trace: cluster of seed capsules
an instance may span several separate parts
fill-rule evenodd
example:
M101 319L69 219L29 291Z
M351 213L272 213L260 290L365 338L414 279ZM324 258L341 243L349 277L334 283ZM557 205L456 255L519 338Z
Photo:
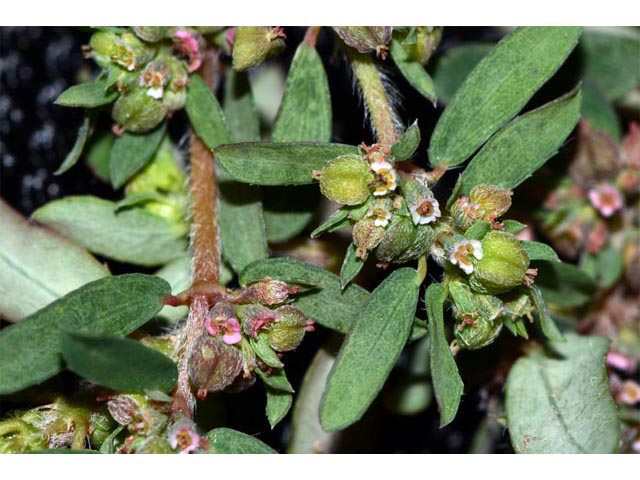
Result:
M380 266L403 263L429 255L445 269L444 281L456 316L456 348L476 349L487 345L495 339L505 324L515 334L527 336L522 320L523 315L532 319L533 305L529 290L536 272L529 268L529 256L512 228L506 229L498 220L511 206L511 191L490 185L478 185L471 190L469 196L458 197L448 210L442 208L431 189L444 172L437 170L427 172L407 162L395 162L387 148L377 145L369 147L362 145L360 154L342 155L327 163L323 170L314 173L326 198L344 205L314 232L315 236L353 225L353 243L358 257L363 260L374 254Z

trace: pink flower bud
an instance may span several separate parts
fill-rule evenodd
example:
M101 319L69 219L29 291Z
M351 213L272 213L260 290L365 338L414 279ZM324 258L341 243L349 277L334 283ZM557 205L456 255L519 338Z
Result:
M601 184L589 190L588 197L593 206L605 217L609 217L622 208L623 203L623 199L621 194L617 188L610 184Z

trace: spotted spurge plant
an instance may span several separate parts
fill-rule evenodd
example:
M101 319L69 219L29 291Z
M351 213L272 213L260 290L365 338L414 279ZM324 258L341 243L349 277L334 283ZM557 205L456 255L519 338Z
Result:
M15 407L0 423L0 452L18 452L49 449L97 450L103 453L276 453L269 445L218 420L211 430L198 414L261 382L266 392L266 416L272 429L294 409L288 452L332 451L338 432L361 425L360 419L379 408L378 397L398 415L423 412L434 397L442 428L454 421L472 386L464 387L470 364L493 349L492 375L483 388L489 413L473 444L488 443L506 425L515 452L613 452L621 449L618 410L608 387L605 363L610 340L594 334L578 335L566 314L597 288L593 278L607 263L599 257L607 239L590 248L600 225L627 205L636 237L622 237L637 240L638 126L615 175L606 165L601 176L587 160L575 160L573 182L588 182L580 195L563 183L539 212L522 210L521 185L574 142L576 124L583 118L577 137L582 149L602 140L590 136L588 122L600 119L591 82L598 82L598 66L567 84L562 96L549 98L544 89L578 46L587 57L604 34L611 42L639 44L637 31L584 31L577 27L524 27L505 32L498 44L449 47L442 27L308 27L301 42L292 42L289 27L96 27L82 53L98 66L94 81L70 87L56 99L58 105L86 109L75 145L56 173L63 174L83 158L98 176L123 193L117 202L90 196L65 197L40 207L28 223L3 203L1 214L9 233L0 242L9 266L0 275L0 313L10 324L0 331L0 395ZM334 142L331 93L318 41L332 46L331 59L353 76L356 110L361 107L374 135L350 144ZM262 120L253 99L257 75L288 49L294 51L275 120ZM395 94L394 77L441 109L432 108L433 130L399 114L403 101ZM286 375L291 353L310 338L329 333L296 392ZM583 269L561 261L555 250L532 235L537 222L558 250L588 248ZM113 274L90 254L142 268L144 273ZM568 240L579 205L595 208L575 242ZM337 276L321 253L322 244L342 259ZM171 127L186 119L189 127L179 149ZM85 380L60 388L63 369ZM337 232L347 233L348 247L330 242ZM360 286L365 274L375 279L371 291ZM291 246L295 239L307 238L304 249Z

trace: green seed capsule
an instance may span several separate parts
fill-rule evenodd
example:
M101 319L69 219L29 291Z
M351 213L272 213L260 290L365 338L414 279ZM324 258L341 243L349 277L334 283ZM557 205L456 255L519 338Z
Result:
M91 51L91 55L95 62L100 66L106 68L110 66L112 62L112 58L118 53L118 42L119 38L117 34L109 31L97 31L91 36L89 44Z
M469 281L473 290L479 293L495 294L504 293L522 284L529 264L528 255L517 238L511 234L499 231L491 231L485 235L482 241L482 258L476 262L474 268L469 277Z
M277 28L249 26L239 26L235 30L233 50L232 54L233 62L233 68L236 70L245 70L260 64L270 57L278 54L284 49L285 45L281 31Z
M134 26L132 28L137 37L141 39L146 42L157 42L163 39L166 35L168 31L168 27L156 26Z
M376 220L372 218L366 217L356 222L353 229L353 241L360 253L365 254L379 245L385 233L385 228L381 226L376 225Z
M346 44L362 53L366 53L375 51L382 56L386 56L384 52L387 50L387 46L391 39L392 27L378 26L338 26L333 28L338 35Z
M373 181L373 175L367 162L360 155L344 155L331 160L322 170L320 181L320 186L322 194L331 200L344 205L357 205L366 201L370 194L369 184Z
M144 133L156 127L165 117L167 113L167 107L159 100L154 99L146 93L146 89L139 88L135 88L132 92L121 95L115 103L112 112L112 117L115 122L125 128L127 131L135 133Z
M270 346L275 350L281 352L294 350L302 341L306 332L310 325L309 321L300 310L290 305L286 305L276 309L277 317L276 322L267 332Z
M395 214L392 218L389 226L388 226L382 239L376 250L376 257L382 262L404 263L419 257L428 251L434 240L434 231L429 225L414 225L411 219Z
M472 204L478 205L481 215L481 220L489 220L498 218L507 212L511 206L511 197L513 192L510 190L490 185L482 184L473 188L470 193L469 199Z
M409 55L410 59L423 65L426 65L439 44L442 36L442 31L441 27L417 27L415 44L405 46L405 49Z

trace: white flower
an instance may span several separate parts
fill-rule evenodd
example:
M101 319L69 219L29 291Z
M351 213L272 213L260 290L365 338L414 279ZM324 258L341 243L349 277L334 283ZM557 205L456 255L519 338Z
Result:
M163 96L163 86L158 86L160 87L150 88L147 91L147 95L155 99L161 99Z
M370 167L374 174L375 179L374 184L374 189L373 196L383 196L397 188L397 176L395 171L390 163L386 161L375 161L370 164Z
M386 227L388 224L391 217L391 212L385 208L381 207L376 207L369 212L367 216L374 219L374 226Z
M410 206L409 208L413 222L416 225L428 224L437 220L441 215L438 201L434 198L428 197L420 199L420 203Z
M479 260L483 258L482 244L476 240L463 240L453 245L452 252L449 257L449 261L454 265L458 265L466 274L470 274L473 270L472 256Z

